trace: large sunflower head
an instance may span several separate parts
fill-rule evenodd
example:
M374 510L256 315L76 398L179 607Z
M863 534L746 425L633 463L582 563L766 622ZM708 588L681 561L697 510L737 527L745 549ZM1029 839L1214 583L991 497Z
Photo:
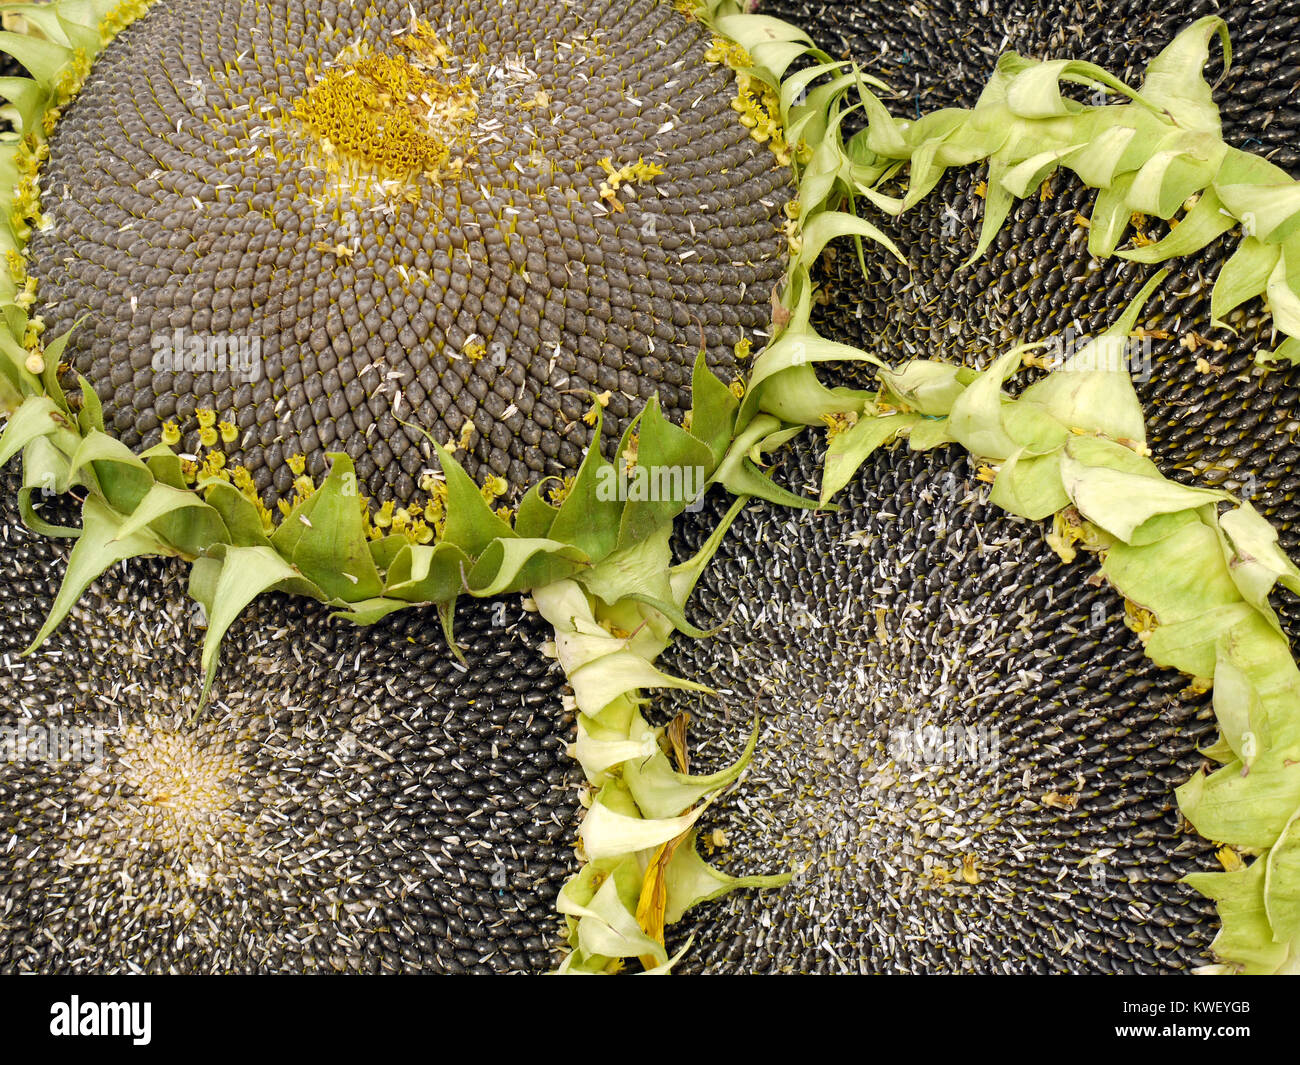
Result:
M691 370L699 350L726 381L737 376L736 347L767 329L772 288L783 272L790 175L737 110L735 81L704 27L656 0L576 6L473 3L157 3L111 42L54 128L40 173L41 213L26 254L46 339L73 330L62 360L91 384L103 404L106 429L137 452L165 441L268 506L294 498L298 478L323 479L330 451L348 453L372 507L428 500L420 479L439 468L429 437L449 448L494 500L513 502L540 477L573 475L593 432L585 417L598 394L614 439L653 395L676 421L688 407Z

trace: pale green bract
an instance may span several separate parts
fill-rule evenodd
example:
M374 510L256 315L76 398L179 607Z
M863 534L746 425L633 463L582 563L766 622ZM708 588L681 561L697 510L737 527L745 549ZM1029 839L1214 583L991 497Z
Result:
M1024 197L1062 166L1099 192L1090 220L1088 251L1099 258L1116 254L1141 263L1157 263L1197 251L1240 225L1241 243L1221 271L1213 291L1212 317L1219 325L1230 311L1256 296L1266 296L1277 331L1286 337L1275 351L1260 358L1300 362L1300 183L1269 161L1229 146L1222 139L1218 111L1202 73L1215 35L1223 44L1225 71L1232 62L1226 23L1214 15L1197 20L1151 62L1137 92L1093 64L1073 61L1037 62L1012 53L1003 55L974 109L943 109L913 121L895 120L868 89L861 96L871 124L848 142L840 167L862 166L867 175L907 162L908 188L902 199L873 201L892 214L908 209L931 191L949 167L988 162L987 196L979 241L971 260L981 257L1004 222L1015 198ZM1179 221L1162 240L1144 247L1116 252L1135 213ZM1090 106L1061 95L1062 83L1080 84L1121 96L1123 102Z

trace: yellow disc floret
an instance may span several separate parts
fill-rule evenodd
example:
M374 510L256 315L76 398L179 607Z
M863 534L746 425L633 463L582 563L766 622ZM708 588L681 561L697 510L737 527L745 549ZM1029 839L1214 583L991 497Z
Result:
M372 54L325 72L304 96L295 101L292 114L318 139L327 158L340 154L353 164L388 177L406 178L422 173L436 177L443 168L459 169L452 157L455 145L463 139L477 112L476 95L467 76L454 83L444 80L442 62L449 52L423 24L417 23L414 29L396 38L406 51L405 55Z

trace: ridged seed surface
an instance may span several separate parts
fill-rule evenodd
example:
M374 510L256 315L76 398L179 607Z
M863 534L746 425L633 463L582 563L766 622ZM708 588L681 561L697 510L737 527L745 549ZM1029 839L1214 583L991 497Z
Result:
M573 721L559 706L563 674L537 651L547 628L513 599L462 603L456 628L470 667L449 658L436 617L414 610L364 630L337 624L320 605L279 595L260 598L227 634L211 704L197 714L203 622L178 565L138 559L99 578L40 652L19 658L53 602L68 548L22 530L13 501L18 481L4 476L0 556L7 577L0 591L0 737L85 736L89 755L98 729L101 758L45 758L37 747L0 763L0 971L57 973L176 972L546 972L558 963L562 931L554 906L559 886L578 868L573 849L581 773L565 752Z
M208 407L241 430L228 458L249 468L267 504L292 492L288 456L304 454L309 475L321 477L330 451L347 451L373 501L412 499L422 472L437 465L425 432L450 445L475 426L461 458L474 478L505 477L513 497L544 476L574 473L592 431L582 420L594 393L609 392L606 427L612 441L653 394L676 419L688 408L691 369L703 341L715 373L735 376L734 344L768 325L770 288L782 274L786 245L779 229L790 176L738 121L731 71L703 57L711 40L700 27L657 0L561 4L483 0L371 4L160 0L101 54L83 90L57 126L42 182L44 207L55 225L29 245L49 337L79 324L65 359L91 381L104 404L110 431L135 450L158 443L164 422L177 419L187 450L199 449L194 410ZM295 101L360 43L379 55L397 54L414 14L449 48L444 81L468 77L478 110L454 152L468 159L461 174L413 178L397 191L339 182L317 139L292 118ZM262 376L155 368L156 343L180 335L260 345ZM604 158L616 169L643 160L665 172L619 189L619 210L601 198Z

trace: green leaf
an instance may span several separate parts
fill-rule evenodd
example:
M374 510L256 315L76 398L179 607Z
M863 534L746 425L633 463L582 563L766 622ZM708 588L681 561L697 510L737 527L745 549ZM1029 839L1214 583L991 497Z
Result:
M1020 402L1039 405L1062 426L1103 434L1114 440L1145 446L1146 436L1141 404L1134 389L1129 369L1132 341L1129 335L1145 302L1167 275L1167 271L1160 271L1145 284L1114 325L1073 353L1049 375L1026 388L1021 395Z
M11 416L0 439L0 467L4 466L31 441L42 436L56 436L55 443L70 452L76 447L77 438L67 417L48 396L29 396Z
M1143 98L1166 111L1175 124L1184 129L1218 135L1220 130L1218 109L1213 100L1212 90L1203 78L1202 71L1208 59L1208 44L1217 33L1223 48L1225 73L1231 67L1232 51L1226 23L1217 16L1204 16L1182 31L1148 66L1140 92Z
M451 542L442 542L435 545L409 545L398 551L388 571L384 595L413 603L453 604L461 593L469 594L468 578L472 565L471 559L461 547Z
M891 253L896 260L907 266L907 261L895 243L877 227L869 222L847 212L835 211L822 211L803 223L801 227L802 241L797 261L807 264L809 268L820 258L826 246L831 240L845 236L866 237L878 243Z
M657 960L666 961L666 952L663 946L646 935L636 920L635 911L642 880L641 869L634 855L624 853L592 861L562 888L557 899L557 910L569 917L575 930L575 957L587 956L592 962L592 971L602 971L610 958L652 956ZM599 796L587 819L599 807L605 809Z
M72 50L64 45L43 38L6 31L0 31L0 51L11 56L30 72L41 87L48 92L53 90L59 74L72 58Z
M217 512L192 491L177 489L165 484L154 482L135 509L125 518L115 539L120 540L128 539L149 527L166 542L193 557L216 542L229 542L229 535ZM181 511L193 511L182 516Z
M1002 186L1015 197L1024 198L1033 190L1038 188L1047 177L1057 169L1062 158L1084 146L1076 143L1064 147L1051 149L1037 153L1011 167L1000 170L999 180ZM990 186L994 177L990 172Z
M1212 523L1202 520L1202 511L1188 510L1153 515L1138 526L1128 540L1128 546L1139 547L1155 543L1183 532L1187 526L1207 528L1211 527Z
M838 134L831 132L831 120L840 108L848 83L847 75L811 88L803 104L792 108L785 130L787 140L791 143L803 142L815 149L827 139L838 139ZM817 206L814 201L809 201L809 208Z
M373 561L381 573L387 573L400 553L411 545L407 537L401 534L390 533L376 540L371 540L368 544Z
M1090 437L1073 437L1067 442L1061 468L1062 481L1067 493L1084 516L1123 541L1128 541L1137 527L1154 515L1195 508L1231 498L1225 492L1184 487L1164 479L1152 463L1119 444Z
M1268 919L1264 891L1266 860L1258 858L1247 867L1226 873L1194 873L1185 877L1182 881L1216 902L1221 927L1212 945L1215 955L1245 974L1271 974L1295 959L1296 944L1278 943L1273 940L1273 929Z
M160 443L139 453L139 457L144 461L155 480L178 489L188 489L191 485L184 473L182 461L167 445Z
M1188 198L1206 187L1220 168L1227 147L1216 136L1206 136L1194 142L1186 136L1179 137L1175 146L1154 152L1143 163L1134 177L1127 198L1128 206L1135 211L1165 219L1171 218Z
M78 415L78 425L83 433L93 430L104 432L105 428L102 406L99 397L86 378L82 377L79 380L82 397L82 408ZM56 343L60 343L60 349L66 345L69 333L65 333ZM45 357L58 359L60 353L54 353L48 350Z
M1125 172L1122 164L1126 153L1138 132L1134 127L1123 123L1124 116L1108 108L1105 119L1114 123L1103 128L1084 145L1071 154L1065 161L1083 183L1097 189L1107 188L1114 182L1116 174Z
M628 691L638 688L674 688L708 693L710 689L703 685L664 673L635 652L624 649L610 652L575 669L569 676L578 706L600 707Z
M1221 669L1236 670L1250 690L1246 698L1247 726L1252 733L1256 752L1273 747L1300 747L1300 716L1294 713L1294 707L1300 703L1300 672L1292 658L1287 640L1260 615L1251 613L1242 623L1226 630L1216 649L1215 695L1217 712ZM1237 752L1244 762L1253 762L1255 756L1245 750L1245 736L1243 731L1238 738L1243 749ZM1235 677L1230 677L1225 697L1233 695L1232 686Z
M544 479L533 485L521 500L517 508L514 523L515 532L520 538L528 539L548 536L559 509L547 502L543 495L546 488L552 481L558 482L558 477Z
M800 96L806 94L816 80L827 75L842 74L839 78L831 79L846 84L853 84L856 80L852 73L844 74L845 65L841 60L814 64L802 70L793 73L782 79L780 92L781 110L786 126L790 124L792 113L796 113L801 109L797 102Z
M49 436L38 436L27 445L23 453L23 482L19 494L20 515L26 526L41 535L56 537L79 537L82 529L72 527L58 526L45 522L37 513L31 499L34 492L41 491L42 497L67 492L69 485L67 457L55 447Z
M882 369L878 375L888 394L896 403L929 416L948 415L956 399L979 374L971 368L925 359L916 359L908 362L900 370Z
M461 547L470 557L477 557L495 538L510 539L516 535L513 529L495 513L478 488L451 454L434 440L435 447L447 485L447 516L442 539Z
M584 568L588 560L581 550L551 539L540 538L528 539L494 540L482 553L468 574L468 582L473 594L482 597L491 597L521 591L570 577Z
M1300 938L1300 810L1291 819L1281 837L1273 846L1264 860L1266 864L1264 891L1265 908L1275 941L1284 942Z
M1090 219L1088 250L1091 255L1100 258L1106 258L1113 254L1131 222L1132 209L1129 205L1128 198L1135 177L1135 173L1127 173L1117 177L1111 185L1098 193Z
M1234 757L1239 758L1247 771L1252 767L1260 750L1272 745L1268 717L1260 694L1251 681L1250 674L1224 649L1231 639L1226 633L1217 650L1213 695L1214 712L1223 738Z
M1273 845L1300 805L1300 751L1271 749L1262 752L1247 774L1241 761L1232 761L1210 775L1197 774L1176 791L1180 809L1202 836L1244 847L1263 848Z
M957 442L950 432L947 418L926 418L915 425L907 435L909 446L913 451L926 451L944 444Z
M1024 353L1042 345L1018 345L1002 354L954 400L947 422L947 432L973 455L1001 462L1022 449L1035 454L1045 453L1059 447L1065 432L1064 427L1032 405L1015 403L1002 392L1003 382L1019 369Z
M1064 443L1068 434L1066 427L1052 415L1033 404L1015 401L1007 401L1002 405L1001 412L1003 426L1012 440L1029 455L1042 455L1058 451Z
M714 480L723 485L735 496L753 496L779 505L806 508L816 507L818 502L797 495L780 486L760 472L748 456L754 448L767 449L777 437L788 439L785 430L777 419L770 415L759 415L734 441L728 454L714 475Z
M188 593L191 599L200 604L210 604L215 594L223 566L224 548L218 548L213 554L202 556L194 560L190 567Z
M809 324L813 297L812 285L806 269L793 269L786 296L792 309L790 321L755 360L736 422L737 431L744 432L759 411L765 411L791 424L820 425L825 414L860 410L868 395L845 389L828 390L817 379L813 364L828 361L865 361L881 369L888 369L887 365L874 355L849 345L836 343L820 337Z
M1223 551L1228 563L1228 570L1241 595L1249 602L1281 632L1281 627L1267 599L1278 582L1293 592L1300 594L1300 571L1278 546L1278 531L1247 502L1243 502L1239 507L1220 516L1218 525L1223 535Z
M1290 181L1276 184L1216 184L1216 192L1226 208L1238 219L1242 221L1245 235L1269 244L1280 244L1300 230L1300 183Z
M812 363L824 361L850 361L877 362L873 356L805 332L781 352L781 359L792 359L790 365L779 369L776 358L766 363L767 350L755 366L737 424L747 426L759 411L771 414L783 422L794 425L821 425L826 414L859 411L869 397L867 393L846 389L829 389L820 382Z
M1141 404L1134 389L1129 369L1131 342L1129 337L1100 336L1092 339L1047 376L1025 388L1019 402L1039 406L1059 424L1068 428L1100 433L1114 440L1143 445L1147 442Z
M673 817L687 810L706 796L717 792L733 783L749 764L758 736L758 723L756 719L749 738L739 757L723 770L707 775L692 775L674 770L667 756L657 744L647 758L629 760L623 764L622 777L643 816L653 819ZM642 740L656 734L638 713L633 720L629 735L632 740Z
M734 877L716 870L705 862L698 852L697 845L698 830L692 829L689 835L677 848L669 862L666 873L667 891L666 924L677 923L694 906L720 897L738 889L763 889L779 887L789 882L790 874L763 875Z
M1241 596L1228 571L1215 530L1197 519L1183 524L1173 533L1157 541L1139 546L1121 542L1112 545L1103 563L1106 576L1123 595L1153 612L1163 627L1200 618L1219 608L1241 603ZM1212 672L1199 674L1208 678Z
M751 52L758 46L771 42L797 42L809 48L814 43L806 32L782 20L770 16L747 14L717 16L713 21L714 28L721 34Z
M272 546L304 576L315 584L330 600L361 601L381 595L384 585L368 546L357 479L351 459L345 453L330 453L331 471L321 486L290 513L271 537ZM482 504L482 495L475 490L473 494ZM451 478L448 474L449 498Z
M220 645L230 626L254 598L267 591L279 589L289 590L319 598L319 594L302 577L301 573L288 563L271 547L229 547L224 549L219 574L212 585L191 583L191 593L205 608L207 623L201 660L204 677L201 703L205 703L215 676Z
M908 211L927 197L947 171L952 153L949 146L949 138L957 138L971 129L968 113L955 108L946 108L921 117L907 132L907 137L915 146L910 159L910 173L907 179L907 192L902 200L901 211ZM978 132L979 153L1006 140L1006 133ZM964 164L971 159L971 151L964 151L957 158Z
M1059 451L1039 456L1025 456L1022 448L1011 455L998 472L990 494L990 501L1008 512L1034 520L1041 520L1050 516L1070 503L1061 482Z
M259 546L270 547L271 542L265 531L261 516L253 503L231 484L223 481L213 480L200 485L206 501L220 516L233 545L247 547Z
M976 247L968 259L962 264L963 268L971 266L983 256L1005 222L1013 205L1015 197L1008 184L1008 170L1005 162L994 159L990 163L980 232Z
M709 370L704 353L700 352L695 363L692 380L692 406L690 433L707 446L711 454L710 473L720 464L732 439L740 401L728 387Z
M638 420L638 443L636 465L629 475L627 500L621 517L617 545L621 548L643 540L657 529L667 525L702 493L715 461L709 447L684 430L672 424L662 415L657 396L652 396Z
M1271 362L1280 361L1295 365L1300 364L1300 338L1288 337L1273 352L1256 351L1255 362L1260 365L1266 365Z
M627 725L609 726L596 718L580 713L577 724L577 740L572 749L572 754L580 763L589 780L599 784L611 779L607 771L631 758L647 757L652 754L656 742L653 735L635 742L627 738Z
M692 557L673 567L670 572L670 581L673 603L685 604L708 563L716 553L732 523L749 502L748 497L741 496L734 499L727 511L705 542Z
M1292 337L1300 337L1300 295L1296 292L1300 284L1300 242L1290 242L1283 249L1282 254L1270 275L1266 288L1266 293L1276 328Z
M1211 315L1214 325L1224 326L1223 319L1230 311L1250 299L1264 292L1270 276L1281 257L1281 249L1246 235L1233 255L1221 267L1212 292Z
M1048 60L1027 65L1016 73L1007 90L1006 103L1018 117L1033 119L1049 118L1077 113L1078 105L1063 98L1060 91L1060 80L1096 85L1104 85L1126 95L1133 96L1133 90L1102 68L1094 64L1075 60Z
M832 437L828 446L823 469L820 502L823 506L846 485L867 458L879 447L893 440L901 430L911 427L921 418L915 414L898 414L884 417L862 416L854 425Z
M866 143L872 151L880 155L892 158L906 158L910 153L910 143L904 131L905 127L890 115L882 102L870 92L863 92L862 99L868 123L866 131Z
M1117 253L1121 258L1144 263L1157 263L1189 256L1202 249L1234 226L1234 219L1224 212L1222 203L1212 189L1206 189L1192 208L1166 236L1153 244L1139 248L1122 250Z
M71 456L69 476L75 480L85 480L93 489L97 489L111 506L124 513L130 513L137 507L155 480L146 464L125 445L116 439L96 430L90 430L84 434ZM93 477L85 477L93 471Z
M775 86L778 82L780 77L792 63L808 51L806 44L794 42L767 41L757 44L750 54L755 68L768 76L764 79Z
M24 77L0 77L0 98L17 110L18 121L15 127L19 132L27 133L39 129L41 118L50 100L50 94L47 88L30 78Z
M1216 646L1221 639L1234 628L1259 617L1244 601L1212 609L1200 616L1172 624L1161 624L1149 637L1146 644L1147 655L1158 665L1185 673L1194 677L1212 678L1217 664Z
M372 599L349 603L346 607L333 612L331 617L348 621L361 626L367 626L377 623L389 615L398 611L411 608L413 604L405 601L382 597L377 597Z
M623 504L615 498L609 498L603 485L607 485L610 474L602 471L613 469L600 452L603 417L599 411L590 445L568 494L562 504L549 533L551 538L578 546L592 561L597 561L613 550L617 543Z
M588 857L593 860L616 857L627 853L654 848L673 839L689 829L707 808L703 805L682 816L653 819L624 815L611 810L600 798L606 793L602 788L578 831Z
M13 287L5 272L4 266L0 262L0 410L6 413L15 411L25 399L40 389L37 380L26 368L25 361L27 353L8 331L14 327L7 324L6 317L26 316L24 311L7 307L3 299L3 290ZM3 235L5 224L3 213L4 207L0 202L0 258L5 254Z
M670 541L672 529L670 523L664 523L648 532L641 540L632 542L612 552L582 575L580 584L611 607L632 592L669 601L672 597L669 576L671 557Z
M98 19L88 4L78 3L74 0L57 0L49 4L24 3L6 4L4 8L6 14L18 15L28 24L38 29L41 35L59 44L72 48L81 48L91 57L100 49L100 36L97 29ZM77 21L71 16L78 16L85 21Z
M83 532L73 546L66 573L49 615L33 641L23 653L29 654L36 650L62 621L91 582L113 565L128 558L145 555L166 555L174 553L155 536L145 529L121 540L116 536L123 519L95 496L89 496L83 505Z

